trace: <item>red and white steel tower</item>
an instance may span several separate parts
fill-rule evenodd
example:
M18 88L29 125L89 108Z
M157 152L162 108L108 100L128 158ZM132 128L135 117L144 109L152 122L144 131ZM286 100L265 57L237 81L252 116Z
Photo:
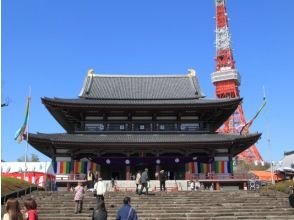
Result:
M215 59L216 63L216 70L211 76L212 81L215 86L216 90L216 96L219 98L233 98L240 97L239 90L238 86L239 86L241 82L241 78L239 72L235 68L235 62L233 57L233 53L231 43L231 35L229 30L228 19L226 9L226 0L215 0L216 4L216 55ZM225 133L239 133L241 129L246 123L241 103L236 110L224 124L221 131ZM251 162L261 162L262 159L258 150L254 144L250 148L238 155L240 159Z

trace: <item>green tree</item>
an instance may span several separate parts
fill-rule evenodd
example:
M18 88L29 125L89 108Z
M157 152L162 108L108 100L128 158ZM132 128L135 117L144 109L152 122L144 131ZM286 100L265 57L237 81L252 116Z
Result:
M27 162L40 162L38 155L34 154L31 154L31 158L30 156L27 156ZM24 162L25 160L25 155L22 156L16 160L19 162Z
M261 164L255 165L254 163L250 163L245 161L239 160L241 161L237 161L237 163L235 173L246 173L251 170L257 170L262 171L266 170L270 168L270 163L268 162L263 163L265 164Z

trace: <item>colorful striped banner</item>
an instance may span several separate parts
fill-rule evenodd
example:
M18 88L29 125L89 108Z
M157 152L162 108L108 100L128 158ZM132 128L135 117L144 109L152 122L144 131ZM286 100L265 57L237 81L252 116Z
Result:
M209 163L203 163L193 162L189 162L191 163L186 163L186 167L185 165L186 171L187 171L191 173L197 174L200 173L210 173L212 170L211 164Z
M61 162L57 162L57 172L55 173L60 174L70 174L70 162L66 161L59 161Z
M211 164L209 163L200 163L200 173L210 173L211 171Z
M198 164L197 162L189 162L191 163L186 163L186 171L190 171L188 172L193 173L195 174L199 173Z
M232 163L229 161L215 161L215 172L218 173L223 173L228 174L226 173L231 173L232 169Z
M87 163L89 162L85 161L75 161L74 169L74 173L78 174L82 173L86 174L87 172Z
M87 171L92 170L90 171L94 171L93 172L97 170L97 164L93 162L88 162L87 165Z
M83 173L85 174L91 169L92 171L96 171L97 169L97 164L93 162L83 161L74 161L74 165L73 170L75 174L79 174ZM53 167L56 174L70 174L71 168L71 162L69 161L58 161L60 162L55 162Z

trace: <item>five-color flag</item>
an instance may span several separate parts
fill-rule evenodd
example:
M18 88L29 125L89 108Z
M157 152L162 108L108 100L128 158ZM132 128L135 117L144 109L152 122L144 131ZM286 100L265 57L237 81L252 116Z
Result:
M29 95L27 98L26 110L25 115L25 119L20 129L19 128L15 135L14 139L18 141L19 144L23 139L23 137L27 128L28 124L29 115L30 105L30 101L31 97Z

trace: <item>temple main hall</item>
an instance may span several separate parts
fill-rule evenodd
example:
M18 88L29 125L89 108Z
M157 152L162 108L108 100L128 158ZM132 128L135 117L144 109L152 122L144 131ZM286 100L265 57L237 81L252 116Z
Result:
M149 169L150 178L155 180L155 173L162 169L167 171L169 179L182 179L201 178L211 174L218 175L229 175L233 174L232 158L254 144L261 137L260 133L242 135L218 133L217 131L236 109L242 100L241 98L227 98L221 99L205 98L194 70L189 69L187 74L175 75L110 75L96 74L92 69L87 72L79 97L70 99L41 97L43 104L55 119L64 129L65 133L29 133L29 144L50 158L54 161L56 174L84 174L90 170L95 171L104 179L130 180L138 170Z

